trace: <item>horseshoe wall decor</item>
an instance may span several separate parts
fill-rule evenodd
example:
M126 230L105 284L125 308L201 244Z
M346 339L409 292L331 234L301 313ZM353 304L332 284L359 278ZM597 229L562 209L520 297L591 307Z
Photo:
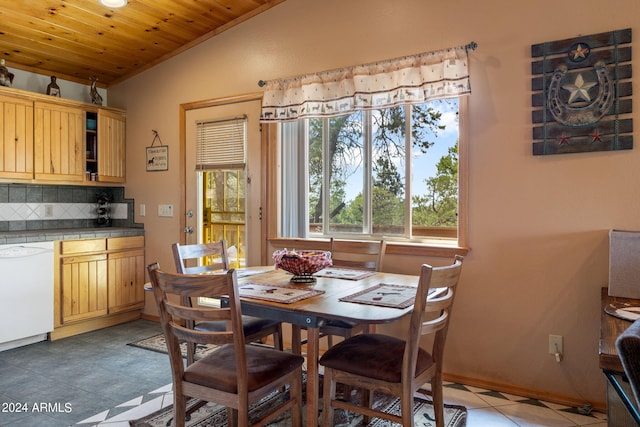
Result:
M566 80L567 74L567 66L563 64L558 67L552 76L548 91L548 98L547 107L557 122L570 127L580 127L592 125L600 121L601 118L607 114L613 104L614 96L614 88L613 81L609 75L606 64L602 61L597 61L594 66L594 70L597 77L598 94L590 104L573 107L568 103L561 100L560 93L562 89L562 83Z
M632 49L632 28L617 30L531 45L531 59L532 155L563 154L633 149L633 96Z

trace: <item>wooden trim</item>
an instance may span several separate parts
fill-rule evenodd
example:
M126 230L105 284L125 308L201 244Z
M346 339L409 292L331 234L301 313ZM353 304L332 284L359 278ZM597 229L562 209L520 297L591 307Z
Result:
M85 319L77 322L62 326L49 333L49 340L52 341L86 332L92 331L139 319L141 316L140 310L136 310L127 312L104 316L92 319Z
M144 320L153 321L159 323L159 317L158 315L154 315L143 313L142 313L140 318Z
M464 247L468 246L468 213L469 207L468 203L469 163L469 141L468 122L467 120L469 112L468 103L468 97L464 96L458 98L459 123L458 156L458 234L457 239L458 245Z
M262 130L266 153L263 153L263 197L262 199L264 203L262 212L263 216L262 226L263 234L263 239L262 264L265 265L271 262L270 254L268 252L269 236L273 235L277 235L277 208L279 199L278 182L278 146L277 141L278 129L277 124L271 123L263 124ZM269 193L271 195L277 195L277 197L268 197Z
M587 403L582 397L576 396L570 396L557 393L551 393L547 391L538 390L511 384L492 381L471 377L449 373L443 373L443 380L456 383L514 395L531 398L573 407L580 407ZM595 411L606 413L607 409L606 401L598 401L596 402L589 402Z

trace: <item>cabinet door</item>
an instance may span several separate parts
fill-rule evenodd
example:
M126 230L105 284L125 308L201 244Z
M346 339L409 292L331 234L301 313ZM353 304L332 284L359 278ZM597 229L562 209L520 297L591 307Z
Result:
M125 115L115 112L101 109L98 113L98 181L107 182L125 182Z
M109 313L142 308L144 304L144 252L142 249L109 253L108 258L109 305Z
M0 178L13 179L33 179L33 102L12 97L0 96Z
M62 258L61 274L62 302L62 318L63 324L80 320L101 316L107 314L107 254L98 254L83 256L72 256Z
M62 181L83 181L85 176L84 151L84 113L83 109L42 102L36 102L34 120L34 159L35 179Z

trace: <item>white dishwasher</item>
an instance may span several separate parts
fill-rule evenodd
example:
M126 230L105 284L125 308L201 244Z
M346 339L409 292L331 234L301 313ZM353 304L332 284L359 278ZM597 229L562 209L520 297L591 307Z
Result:
M0 351L7 350L47 339L47 333L53 330L54 280L54 262L53 241L16 244L6 244L0 245Z

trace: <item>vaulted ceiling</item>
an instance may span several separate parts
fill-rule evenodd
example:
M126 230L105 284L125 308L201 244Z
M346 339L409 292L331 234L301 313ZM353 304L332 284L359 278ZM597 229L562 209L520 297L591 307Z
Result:
M121 8L108 8L100 4L98 0L0 0L0 58L5 58L5 66L87 84L92 77L98 77L98 86L107 87L112 84L122 81L259 14L286 0L128 0L128 4Z

